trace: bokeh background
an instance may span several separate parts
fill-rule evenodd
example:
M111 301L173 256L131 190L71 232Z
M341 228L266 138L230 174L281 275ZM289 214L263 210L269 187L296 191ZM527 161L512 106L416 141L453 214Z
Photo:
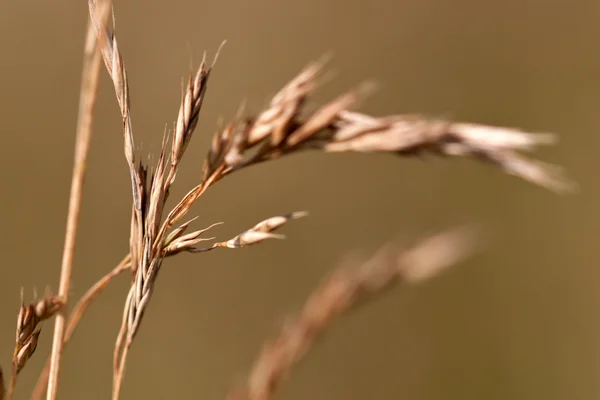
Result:
M314 99L321 102L370 78L379 82L379 91L362 105L362 111L378 114L415 112L560 134L561 144L535 154L545 160L564 166L582 188L578 195L562 197L470 161L442 160L427 162L382 156L304 154L235 174L214 187L196 204L197 228L222 220L226 223L212 232L225 240L264 218L293 210L310 210L310 217L285 226L288 239L243 250L181 255L166 262L144 324L130 355L123 399L219 399L246 374L264 339L272 335L322 278L348 252L359 249L368 254L390 238L412 238L459 222L477 223L486 234L486 251L442 276L420 286L395 290L338 321L294 372L279 394L281 399L596 399L600 394L600 251L600 192L598 188L600 110L600 3L594 1L538 0L476 1L410 0L194 1L116 0L117 30L130 78L134 128L141 154L156 154L164 128L176 118L182 80L207 50L210 57L224 38L228 40L212 78L199 127L185 159L172 198L179 197L198 182L202 160L219 118L232 119L243 98L254 113L308 62L331 52L334 77ZM0 1L0 70L2 137L0 164L1 196L0 363L8 373L21 286L29 299L33 289L57 288L66 213L87 9L84 1L38 2ZM120 117L109 80L103 70L71 294L74 300L127 253L130 210L129 182L123 157ZM109 399L112 350L129 279L122 275L91 308L65 354L60 394L62 399ZM21 375L16 399L27 399L50 347L52 324L45 325L37 352Z

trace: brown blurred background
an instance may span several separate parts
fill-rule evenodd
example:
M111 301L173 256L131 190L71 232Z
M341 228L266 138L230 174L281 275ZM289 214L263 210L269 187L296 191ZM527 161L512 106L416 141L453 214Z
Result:
M475 222L487 233L487 250L469 262L422 286L394 291L338 322L281 389L281 399L596 399L600 394L600 272L598 264L600 229L598 170L600 115L600 3L595 1L537 0L480 1L406 0L244 1L134 0L115 1L120 45L130 76L134 129L142 154L155 154L165 126L176 118L182 80L206 49L211 56L224 38L228 40L212 78L197 134L184 161L173 199L198 182L201 162L218 119L233 117L242 99L247 98L250 112L257 112L280 87L310 61L332 51L335 78L318 93L321 102L367 79L376 78L380 90L361 109L375 114L419 112L478 122L560 133L561 145L535 154L545 160L565 166L583 188L577 196L561 197L470 161L425 162L382 156L305 154L235 174L210 190L195 208L199 228L220 220L226 223L212 232L224 240L266 217L294 210L310 210L311 216L284 227L289 239L238 251L217 251L202 255L182 255L165 263L152 303L129 359L123 399L218 399L244 376L265 337L270 336L344 254L358 248L370 253L389 238L411 238L454 223ZM0 148L2 276L0 280L0 364L8 371L14 338L14 325L21 286L29 299L33 288L57 287L70 179L83 43L87 9L84 1L8 1L0 2L2 144ZM103 71L73 279L73 300L127 253L130 200L119 115L111 84ZM60 393L62 399L108 399L110 391L112 351L128 280L123 275L90 310L66 352ZM51 344L52 323L46 323L36 355L21 375L16 399L27 399Z

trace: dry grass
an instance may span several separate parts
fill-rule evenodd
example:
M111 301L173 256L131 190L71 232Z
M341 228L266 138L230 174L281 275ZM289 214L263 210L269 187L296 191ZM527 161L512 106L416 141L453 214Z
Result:
M20 310L13 370L7 396L12 396L17 374L31 356L40 333L37 323L57 313L51 356L38 381L32 398L53 400L57 398L61 355L86 310L114 277L125 271L131 271L131 285L124 302L121 327L115 342L112 399L119 398L129 351L140 328L164 260L181 252L204 252L219 248L241 248L283 236L273 232L292 219L307 215L302 212L268 218L229 240L219 241L203 236L212 226L187 233L193 220L181 222L192 206L211 186L232 173L251 166L308 150L327 152L376 152L411 158L427 153L448 157L468 157L491 164L510 174L560 193L570 191L574 186L562 176L559 169L526 157L520 153L553 143L553 135L528 133L514 129L448 121L416 115L371 116L352 111L352 107L370 91L370 85L362 85L319 107L310 105L311 94L317 88L324 66L321 61L310 64L280 90L267 107L256 116L243 116L241 111L237 118L214 136L206 157L199 182L170 210L166 209L166 201L175 182L179 166L193 135L217 56L210 64L204 59L196 73L189 78L172 131L163 137L161 152L155 165L148 166L136 160L127 72L118 45L114 22L109 26L107 17L112 7L110 1L88 0L91 21L86 42L72 186L58 296L47 297ZM432 237L402 252L388 245L371 260L353 268L345 265L330 276L312 295L299 315L272 341L267 343L254 366L245 385L230 392L231 399L269 399L281 380L337 315L347 311L357 302L397 282L411 283L420 281L457 262L470 253L474 238L463 230L453 230ZM67 304L78 218L101 55L113 84L123 120L124 150L132 186L132 209L129 253L122 262L90 288L76 304L68 319L63 304ZM4 398L4 380L0 378L0 400ZM200 246L205 240L213 243Z
M472 233L462 228L447 231L423 240L411 248L401 251L391 244L382 248L370 259L365 262L352 265L345 263L322 283L308 299L297 318L288 322L276 338L266 343L252 369L245 386L233 389L229 395L228 400L267 400L272 398L277 386L317 339L328 327L337 316L348 311L359 302L368 300L370 296L378 294L390 286L401 283L417 283L430 277L457 263L472 253L475 241Z
M98 38L94 33L93 24L89 23L87 33L84 51L84 59L76 135L75 153L71 187L69 199L66 233L61 266L59 289L59 295L62 301L66 304L68 300L73 264L73 259L78 222L81 205L87 158L89 149L94 108L99 79L100 67L100 58L97 50L102 47L102 38ZM55 323L49 374L48 399L55 399L57 395L60 366L66 326L66 315L65 310L59 310ZM97 18L102 21L106 21L112 6L110 1L105 1L97 13Z
M16 337L16 341L11 364L12 366L8 390L6 398L11 399L14 391L18 375L23 368L34 353L38 343L38 339L41 332L41 322L55 316L64 304L64 300L60 297L47 293L44 297L25 306L22 293L21 304L17 318ZM2 381L0 393L4 397L4 385Z

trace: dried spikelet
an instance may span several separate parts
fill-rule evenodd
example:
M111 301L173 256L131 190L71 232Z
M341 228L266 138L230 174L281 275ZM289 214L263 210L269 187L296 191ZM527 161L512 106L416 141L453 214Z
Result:
M174 182L178 166L192 137L193 132L197 124L207 87L210 74L215 64L222 49L226 42L223 42L217 51L210 68L206 64L206 52L194 78L190 77L185 92L183 95L177 119L175 125L172 144L171 157L171 166L168 177L165 183L165 192L169 193L169 188Z
M273 134L272 144L276 145L282 140L285 133L283 128L287 127L293 119L299 112L307 96L316 86L316 79L323 67L323 62L315 62L308 66L282 89L272 100L269 107L258 116L248 137L248 145L253 146L264 139Z
M293 212L288 214L269 218L260 222L251 228L247 230L227 241L214 243L211 247L199 248L194 246L202 241L215 239L213 238L202 238L200 237L204 232L221 223L216 223L202 230L197 231L184 236L180 236L172 241L164 247L165 255L172 255L184 251L195 253L206 252L220 247L227 248L241 248L250 246L261 242L268 239L284 239L285 235L276 234L272 232L291 220L300 218L309 214L306 212ZM177 229L181 231L181 227Z
M214 244L213 247L241 248L256 244L268 239L282 239L286 237L284 235L271 233L291 220L303 217L309 214L306 212L294 212L286 215L272 217L260 222L253 227L225 242L219 242Z
M308 216L308 212L304 211L297 211L281 216L276 216L272 217L260 222L250 229L254 231L265 232L272 232L291 220L300 218Z
M229 123L220 134L214 136L207 156L203 170L204 175L203 179L207 179L212 174L216 171L223 159L225 154L229 148L231 143L231 139L236 129L235 123Z
M40 323L54 316L60 309L64 303L59 297L48 293L41 299L25 305L22 300L17 318L16 331L16 342L13 354L13 374L18 374L25 365L27 361L33 354L37 346L38 338L41 331Z
M195 248L194 246L199 243L203 241L213 240L215 237L206 238L202 238L201 235L212 228L223 223L219 222L219 223L215 223L206 228L185 235L181 235L181 234L172 240L171 240L169 244L163 247L163 250L166 256L174 255L183 251L188 251L193 252ZM183 229L179 231L183 234Z
M165 193L163 184L165 171L165 155L167 142L166 135L163 138L160 156L157 162L157 166L152 178L150 190L147 194L148 198L148 205L144 223L145 229L145 235L149 241L153 244L158 233L162 217L163 208L164 208Z
M182 224L178 227L172 230L172 231L166 238L163 245L163 248L165 248L175 240L181 237L185 232L191 223L199 217L194 217L194 218Z
M372 91L375 86L370 83L366 83L354 91L342 95L332 101L328 104L320 108L306 119L294 132L290 133L286 141L286 146L292 148L312 137L316 134L328 128L331 124L335 122L338 115L342 112L347 109L363 96Z
M215 247L239 248L246 247L252 245L257 244L268 239L284 239L286 235L279 234L275 234L268 232L264 232L249 230L231 239L226 242L222 242L215 244Z
M132 274L134 277L142 257L144 231L145 233L144 225L145 211L148 206L148 194L148 169L140 162L135 171L136 177L134 181L137 186L135 190L139 201L139 210L135 204L132 207L132 211L130 231L130 253L132 257L131 266Z
M552 144L555 140L554 135L529 133L510 128L492 127L477 124L457 123L437 120L419 116L392 116L377 118L357 113L345 112L339 114L331 139L315 142L312 147L320 147L329 152L389 152L404 156L418 155L426 151L441 155L460 157L468 156L489 162L501 168L506 172L538 185L562 193L576 189L574 183L566 178L559 169L519 155L517 151L530 151L538 146Z
M243 162L244 158L244 152L248 145L248 135L250 131L249 129L251 125L249 121L246 121L243 125L239 127L231 142L229 148L224 156L224 166L228 168L235 168Z
M204 54L201 64L194 77L190 76L187 85L187 87L183 95L179 112L175 125L173 137L171 156L171 169L176 170L178 164L181 160L186 149L191 139L194 130L197 124L200 110L206 92L208 79L210 74L210 70L206 64L206 54Z
M18 349L16 347L13 356L13 368L16 374L19 374L22 369L26 363L31 357L37 348L38 340L41 331L42 330L38 328L33 332L24 340L20 343Z

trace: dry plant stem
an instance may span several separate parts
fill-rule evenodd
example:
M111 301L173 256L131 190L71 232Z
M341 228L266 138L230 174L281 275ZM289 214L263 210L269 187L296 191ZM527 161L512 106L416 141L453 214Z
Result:
M116 267L99 280L91 287L87 291L78 301L71 312L67 326L64 339L64 345L68 344L75 330L84 314L92 303L103 291L114 277L127 270L130 266L130 255L127 255ZM32 396L32 400L38 400L42 398L48 382L50 363L50 359L48 359L35 387Z
M120 359L118 368L117 372L115 376L112 396L112 400L119 400L120 392L124 377L126 360L127 360L128 353L132 343L133 338L127 338L127 341L124 346L120 354Z
M116 267L93 285L82 297L76 305L73 310L70 317L65 337L65 344L69 341L84 313L91 304L102 292L113 278L130 268L130 255L127 255Z
M50 369L47 396L47 400L55 400L57 396L60 364L64 342L66 323L66 308L69 292L78 222L81 204L83 184L85 176L86 164L91 136L93 112L98 84L100 68L100 55L98 51L98 40L94 32L92 23L88 23L88 27L85 48L76 137L75 157L69 203L66 233L62 262L58 295L62 298L65 305L56 317L50 363ZM99 12L100 18L107 20L110 0L105 0Z
M12 400L16 384L17 375L13 372L11 375L9 382L8 390L6 393L6 400ZM1 392L0 395L0 399L4 398L3 397Z
M308 299L298 317L286 325L275 339L266 343L251 371L245 387L233 389L228 396L228 400L268 400L272 398L277 387L283 379L331 324L336 317L350 310L353 306L395 284L420 282L461 261L473 251L474 237L473 233L457 228L431 237L412 248L400 253L389 246L382 249L373 258L356 268L343 267L333 273Z
M6 400L12 400L16 384L17 375L15 371L13 370L10 377L9 381L8 390L6 393Z
M127 353L128 353L128 349L124 345L128 330L128 319L130 303L133 295L134 295L134 287L132 284L127 296L123 313L121 326L118 333L113 354L113 386L112 397L113 399L118 398L124 375L124 371Z

